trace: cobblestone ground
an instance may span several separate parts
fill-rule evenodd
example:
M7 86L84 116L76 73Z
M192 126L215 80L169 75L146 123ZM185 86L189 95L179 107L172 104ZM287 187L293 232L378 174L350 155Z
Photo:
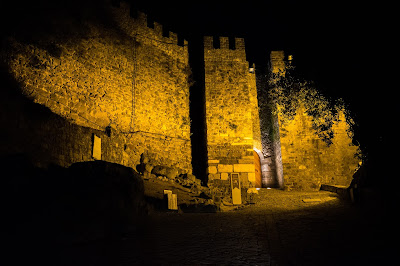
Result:
M73 265L398 265L392 260L396 248L389 246L397 240L391 236L379 208L371 209L360 208L338 199L336 194L328 192L290 192L262 189L256 197L256 203L236 211L217 213L153 213L144 222L146 226L139 227L129 233L125 239L108 243L101 243L82 246L71 252L70 261L63 260L67 266L73 260Z
M149 217L147 231L142 233L146 242L136 243L133 236L124 241L119 250L120 265L147 264L170 265L391 265L390 259L392 254L387 242L388 232L383 226L382 213L377 209L367 211L340 200L336 194L328 192L289 192L261 189L255 199L257 203L237 211L222 213L199 213L195 214L155 213ZM141 255L135 257L131 256L134 249Z

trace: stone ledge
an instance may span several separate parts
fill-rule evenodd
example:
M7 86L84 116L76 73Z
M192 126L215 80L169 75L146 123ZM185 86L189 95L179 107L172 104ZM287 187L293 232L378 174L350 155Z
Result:
M350 199L350 192L348 188L349 187L343 186L333 185L325 184L321 184L320 190L333 192L338 194L341 197L345 199Z
M220 171L221 173L223 172L228 173L233 172L233 165L225 164L218 164L217 168L219 173Z
M254 158L252 159L240 159L238 160L239 164L250 164L254 163Z

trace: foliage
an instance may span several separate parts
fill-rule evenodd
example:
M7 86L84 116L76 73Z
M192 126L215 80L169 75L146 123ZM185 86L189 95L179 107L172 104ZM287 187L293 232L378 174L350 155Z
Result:
M279 115L281 124L292 120L300 106L304 106L308 115L312 118L313 124L313 128L317 133L319 137L329 145L332 144L332 139L334 135L332 128L333 123L338 120L339 111L343 111L346 116L346 121L349 125L350 130L354 124L348 113L343 99L333 99L322 94L316 87L314 82L305 80L298 75L294 66L288 64L286 68L285 72L271 73L268 79L268 92L266 96L268 105L274 117ZM348 136L352 137L351 129Z

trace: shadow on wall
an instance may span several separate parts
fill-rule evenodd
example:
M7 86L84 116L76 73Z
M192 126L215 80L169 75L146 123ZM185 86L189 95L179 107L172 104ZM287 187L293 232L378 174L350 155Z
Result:
M192 68L193 78L196 82L190 87L190 104L189 106L190 110L191 128L192 159L193 173L197 178L201 179L204 185L207 184L208 180L206 171L208 163L207 162L207 137L205 107L204 61L204 54L200 52L204 50L202 37L200 37L196 40L192 40L189 44L189 62Z
M65 119L53 113L47 108L33 102L21 93L19 85L2 69L0 77L3 95L0 99L0 168L3 174L0 183L0 201L1 219L0 226L3 240L7 247L2 259L14 265L26 265L35 260L43 262L63 258L65 265L113 265L108 262L114 259L113 249L117 248L115 242L127 231L140 227L139 234L145 231L143 219L147 209L144 198L144 190L142 178L131 168L114 163L102 161L93 161L91 139L94 132L106 140L106 133L72 124ZM138 259L143 249L138 243Z
M93 133L106 135L105 133L93 129L82 127L72 124L65 119L51 112L48 108L34 102L22 94L19 84L8 74L6 70L1 69L1 81L3 96L0 100L0 120L2 136L0 139L0 156L5 156L15 154L23 154L28 157L35 166L46 168L49 164L53 164L63 166L69 166L71 163L79 161L91 161L91 141Z
M190 74L190 68L187 63L187 46L175 45L176 34L162 36L160 23L154 29L145 24L145 15L141 14L136 20L129 16L129 8L125 5L120 8L113 8L108 1L100 1L84 0L82 4L73 0L47 4L48 0L35 6L31 11L41 11L25 18L19 13L19 17L28 23L31 30L27 32L22 26L5 33L2 45L1 61L20 84L10 88L14 93L22 91L33 101L50 108L52 112L68 119L64 120L52 114L45 108L30 104L27 100L16 95L13 100L16 106L9 104L4 110L14 113L20 123L8 120L7 115L1 118L7 125L6 129L8 136L15 140L1 149L14 151L18 149L22 150L31 145L20 145L18 142L40 146L40 149L34 148L30 152L42 151L39 157L41 163L46 155L48 160L66 161L57 165L68 166L74 162L90 160L90 152L91 138L90 134L97 134L101 139L103 160L109 161L133 167L139 162L140 155L144 150L151 151L154 164L173 166L187 172L192 172L190 149L190 120L188 116L188 78ZM29 139L24 137L23 131L35 137ZM106 136L103 131L107 126L110 130ZM53 152L54 147L66 147ZM162 90L148 90L162 86ZM139 35L133 35L131 26ZM34 18L42 12L44 17ZM22 12L28 7L21 5ZM60 157L58 153L63 153L64 158ZM39 158L36 154L30 158ZM32 119L39 122L33 124Z

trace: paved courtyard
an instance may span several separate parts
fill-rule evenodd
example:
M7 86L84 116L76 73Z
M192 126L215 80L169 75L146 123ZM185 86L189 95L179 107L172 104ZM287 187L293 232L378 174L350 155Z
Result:
M147 243L141 249L140 262L144 263L164 265L280 265L390 265L391 252L395 249L390 249L388 240L390 236L383 223L383 214L376 209L361 209L339 199L336 194L322 191L309 193L303 192L290 192L262 189L256 197L256 204L249 206L237 211L222 213L187 214L159 213L150 216L147 231L144 235ZM130 265L130 247L132 240L128 238L121 248L121 265Z
M67 248L57 256L61 265L396 265L395 261L391 261L395 253L394 240L379 209L361 208L339 199L336 194L329 192L288 192L271 189L261 189L256 197L256 203L236 211L216 213L166 213L154 212L143 221L145 225L133 229L124 239L111 242L99 242L72 248Z

